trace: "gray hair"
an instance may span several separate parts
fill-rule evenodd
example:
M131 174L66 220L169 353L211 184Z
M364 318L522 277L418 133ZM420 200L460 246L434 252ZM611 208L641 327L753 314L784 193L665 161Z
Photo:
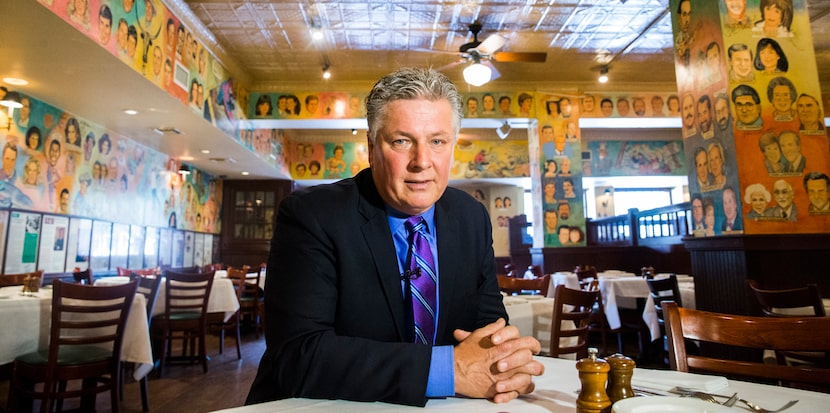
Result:
M751 197L754 193L758 192L762 193L766 202L769 203L771 199L771 193L767 190L765 186L759 183L754 183L746 187L745 192L744 200L747 204L751 203Z
M373 87L366 99L366 109L369 134L369 139L374 143L378 130L382 129L388 104L396 100L406 100L425 99L431 101L447 100L452 108L455 133L456 135L460 127L462 115L462 99L456 87L447 76L442 73L430 69L412 68L402 68L380 79Z

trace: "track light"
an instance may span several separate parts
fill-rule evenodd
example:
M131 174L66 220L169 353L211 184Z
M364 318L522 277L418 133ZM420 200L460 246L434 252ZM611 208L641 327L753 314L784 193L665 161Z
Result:
M499 138L503 140L509 135L512 130L512 128L509 123L508 121L504 121L504 123L496 129L496 132Z
M357 135L357 129L353 129L355 128L351 129L351 134L353 135Z
M326 63L323 67L323 76L322 74L323 79L327 80L331 77L330 66L327 64Z
M600 74L598 78L598 82L603 84L608 82L609 78L608 77L608 67L602 67L600 70Z

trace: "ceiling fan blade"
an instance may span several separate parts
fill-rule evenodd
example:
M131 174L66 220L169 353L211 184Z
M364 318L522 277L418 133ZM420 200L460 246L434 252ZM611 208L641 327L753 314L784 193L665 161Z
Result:
M495 66L491 61L487 60L482 62L483 65L488 66L491 70L491 74L490 81L496 80L500 77L500 73Z
M492 55L492 59L499 62L535 62L542 63L546 61L547 53L541 52L498 52L493 54Z
M490 55L494 53L499 49L506 43L506 39L497 34L491 35L485 40L478 45L477 49L480 53Z

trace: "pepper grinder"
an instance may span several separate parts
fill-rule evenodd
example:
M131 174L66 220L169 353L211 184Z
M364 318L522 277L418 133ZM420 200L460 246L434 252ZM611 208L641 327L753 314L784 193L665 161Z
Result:
M636 364L634 360L621 354L615 354L606 358L606 362L610 365L610 372L607 385L606 392L612 403L616 402L623 399L636 396L631 386L631 380Z
M577 413L606 413L610 412L611 402L605 390L605 386L610 368L609 364L604 360L597 357L598 351L596 348L588 348L588 357L579 360L576 364L581 384L581 389L576 404L576 409Z

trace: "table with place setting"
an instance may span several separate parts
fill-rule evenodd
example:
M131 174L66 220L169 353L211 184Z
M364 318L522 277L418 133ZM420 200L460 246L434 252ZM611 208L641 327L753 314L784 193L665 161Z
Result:
M617 413L656 412L747 412L746 408L736 405L731 408L668 392L679 387L730 396L735 392L741 398L770 409L781 407L791 400L799 400L796 404L785 411L789 413L810 413L826 411L830 398L830 394L795 389L726 379L721 377L671 371L636 368L631 380L636 392L643 395L618 402L612 410ZM492 413L508 412L513 413L573 413L581 386L575 360L542 357L536 357L545 367L545 373L534 380L535 392L504 404L495 404L488 400L460 398L431 399L425 407L430 411ZM294 398L223 410L222 413L261 413L278 411L311 413L324 412L424 412L424 408L377 402L368 403L339 400L320 400Z
M659 324L648 286L645 279L632 273L622 271L611 270L597 273L598 284L608 324L612 329L621 327L620 308L637 308L636 299L644 299L643 320L649 329L652 340L658 339L661 335ZM694 280L690 275L677 274L678 285L683 302L683 307L695 309ZM551 278L551 286L547 293L551 297L556 285L563 284L572 289L580 289L579 281L577 275L571 272L555 272ZM655 279L669 277L670 273L659 273L654 276Z
M41 287L38 292L22 295L22 286L0 287L0 332L0 365L13 362L16 357L36 350L48 348L51 320L52 286ZM135 369L134 376L138 380L152 369L153 361L146 309L145 297L137 293L131 305L130 313L125 326L121 355L121 360L135 363L148 368Z

